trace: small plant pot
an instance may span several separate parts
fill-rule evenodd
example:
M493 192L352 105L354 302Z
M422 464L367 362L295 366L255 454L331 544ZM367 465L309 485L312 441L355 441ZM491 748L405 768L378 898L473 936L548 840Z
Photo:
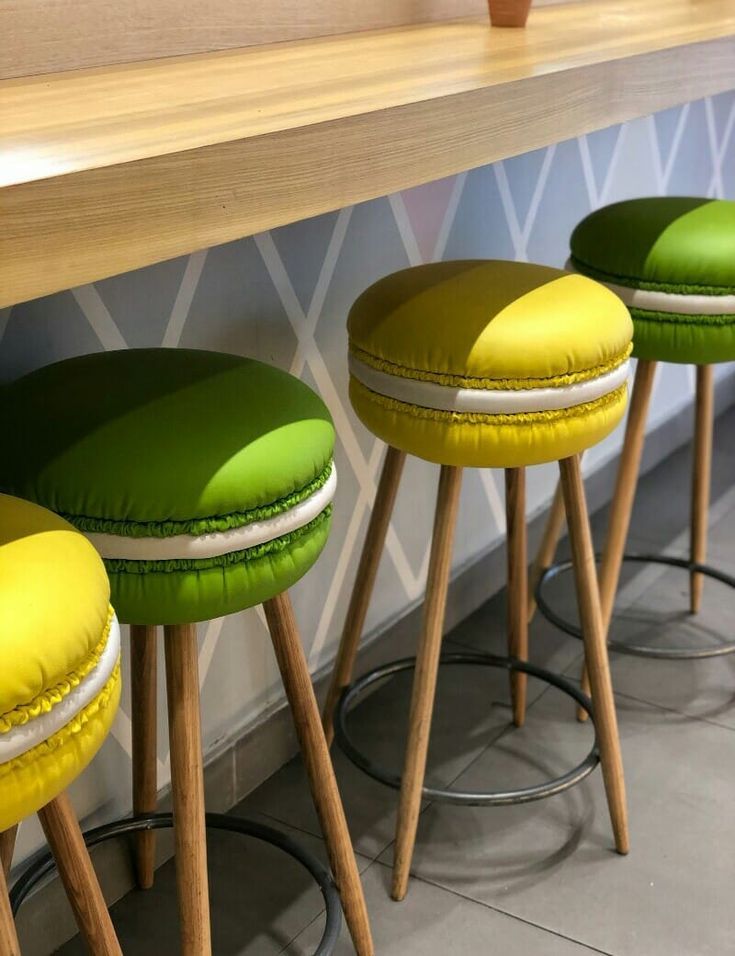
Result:
M532 0L488 0L491 24L498 27L525 27Z

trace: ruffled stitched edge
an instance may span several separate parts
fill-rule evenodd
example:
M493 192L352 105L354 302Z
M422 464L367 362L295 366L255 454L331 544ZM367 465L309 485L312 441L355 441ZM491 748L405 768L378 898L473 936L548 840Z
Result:
M301 489L273 503L242 512L234 512L227 515L181 521L174 520L138 522L61 513L63 517L81 531L93 533L107 533L132 538L150 537L163 538L179 535L197 536L214 533L220 533L246 526L255 522L265 520L289 510L308 498L325 485L333 469L333 461L331 458L325 469L315 478Z
M684 295L702 295L721 296L735 294L735 286L717 286L704 284L688 283L677 284L643 279L604 271L582 260L572 253L570 260L575 267L580 266L579 271L587 276L603 282L609 282L635 289L650 291L658 291Z
M624 396L627 388L627 383L593 401L564 409L558 409L529 413L500 414L464 413L432 409L422 406L407 404L372 391L352 377L352 386L365 391L371 401L387 409L403 413L419 419L431 420L447 424L473 424L491 426L544 424L584 417L606 406L614 404Z
M75 689L97 666L108 641L114 615L114 611L110 605L102 638L87 658L61 681L42 692L29 702L20 704L0 716L0 734L6 733L15 727L26 724L36 718L49 712Z
M138 574L200 571L218 567L222 568L255 560L283 551L302 537L308 535L331 517L333 507L330 503L319 515L306 525L271 541L246 549L206 558L194 559L140 560L120 559L103 559L108 573L129 573Z
M628 307L634 320L647 321L654 323L684 325L699 327L723 328L735 324L735 314L727 313L714 315L710 314L698 314L694 315L681 313L647 310L636 307Z
M97 696L83 709L63 727L49 738L9 761L0 765L0 779L13 772L18 771L52 753L81 731L90 720L109 706L112 697L121 678L121 667L119 658L110 678Z
M595 379L617 368L631 356L632 344L619 356L594 368L542 378L512 379L496 379L467 376L422 370L389 361L375 356L350 342L350 352L358 359L374 369L399 377L421 381L426 381L446 386L488 390L526 390L536 388L561 387Z

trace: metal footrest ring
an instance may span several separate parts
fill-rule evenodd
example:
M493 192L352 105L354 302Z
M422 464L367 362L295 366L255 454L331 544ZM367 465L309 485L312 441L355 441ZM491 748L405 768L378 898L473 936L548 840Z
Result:
M685 660L703 659L727 655L735 652L735 642L724 643L702 648L657 647L646 645L638 645L610 640L607 647L620 653L635 656L658 659ZM709 565L696 563L684 558L665 555L628 553L623 556L623 561L667 566L691 572L698 572L731 588L735 588L735 578ZM572 569L572 561L557 562L543 571L539 579L535 593L535 600L539 610L550 622L570 636L581 639L582 633L580 628L564 618L551 608L544 595L544 587L547 582Z
M466 792L423 786L422 793L425 798L433 801L466 806L499 806L525 803L563 792L578 783L591 773L600 761L596 736L593 747L583 761L573 769L549 781L519 789L489 792ZM357 748L350 737L347 728L350 707L360 695L372 685L383 679L415 668L415 658L406 658L373 669L344 690L336 706L334 716L335 741L348 758L371 778L395 789L400 789L402 776L385 770L374 763ZM569 696L593 718L592 701L567 679L532 664L511 658L475 653L455 653L441 656L440 666L471 665L505 669L509 672L522 672L550 684Z
M313 956L330 956L334 951L341 929L342 911L338 892L331 874L319 861L288 836L269 826L224 814L208 813L206 817L207 829L231 832L256 839L274 846L293 858L307 870L318 885L324 900L326 912L325 930ZM91 848L108 840L146 830L169 829L173 827L173 815L169 813L134 816L92 829L84 834L85 844ZM47 876L56 871L56 865L51 852L47 852L28 866L14 884L10 893L11 908L14 915L32 890Z

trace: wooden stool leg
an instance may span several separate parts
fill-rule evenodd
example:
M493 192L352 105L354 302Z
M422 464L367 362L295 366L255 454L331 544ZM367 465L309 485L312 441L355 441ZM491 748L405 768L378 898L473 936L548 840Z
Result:
M601 610L605 635L608 633L621 570L623 555L628 532L641 460L647 415L654 382L656 363L652 361L638 360L625 433L611 506L599 577ZM590 685L585 668L582 679L582 689L586 694L590 694ZM587 720L587 713L580 708L577 715L580 720Z
M5 956L20 956L20 950L8 896L8 890L6 881L11 867L13 853L18 829L17 824L0 834L0 955Z
M312 794L322 827L332 869L340 894L347 924L358 956L372 956L374 950L363 891L328 748L321 723L316 698L289 597L284 593L266 602L264 608L278 664L291 709Z
M9 900L5 873L0 866L0 955L5 956L21 956L19 942L17 936Z
M17 824L7 830L0 833L0 867L6 879L10 871L18 829Z
M410 710L408 734L398 814L392 890L392 898L400 902L406 895L420 809L442 638L451 561L452 545L458 510L462 475L462 468L442 466L438 491L421 636L417 654Z
M183 956L211 956L211 940L207 862L203 768L196 629L194 625L176 625L164 627L166 673L177 881Z
M618 729L608 657L605 628L603 624L596 571L584 489L578 456L560 461L560 470L572 551L581 626L583 632L586 658L594 705L594 714L604 781L617 851L622 854L628 853L629 844L625 787Z
M540 546L533 563L529 577L529 581L527 601L527 616L530 624L536 611L535 592L542 572L552 564L558 543L562 533L565 518L563 498L561 484L557 485Z
M67 795L62 793L37 813L55 859L64 886L82 935L91 953L97 956L122 956L122 951L119 943L75 814Z
M323 711L323 725L328 745L332 743L334 733L333 722L334 709L343 689L351 683L354 664L388 529L407 453L388 446L351 597L339 647Z
M690 561L698 563L704 563L706 556L712 457L714 392L712 365L698 365L696 369L696 395L691 520ZM690 610L693 614L698 612L700 605L704 578L701 573L692 572L690 576Z
M156 626L130 625L131 659L132 737L133 809L135 814L155 813L157 806L157 632ZM155 862L155 831L145 831L135 834L135 848L137 880L141 889L148 889L153 885Z
M507 560L507 603L508 647L509 655L523 661L528 659L528 593L527 546L525 500L525 468L505 469ZM521 727L525 720L527 689L527 674L513 671L510 676L513 719L516 726Z
M600 570L600 599L604 625L606 632L609 626L618 585L624 550L628 532L641 460L647 415L655 377L656 361L638 360L623 444L610 513Z

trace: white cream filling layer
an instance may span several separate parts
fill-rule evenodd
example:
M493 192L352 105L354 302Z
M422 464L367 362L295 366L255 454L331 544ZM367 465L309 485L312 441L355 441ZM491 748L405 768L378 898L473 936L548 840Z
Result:
M337 484L336 468L333 464L328 480L310 496L286 511L272 517L223 532L218 532L202 535L177 535L164 538L156 537L128 537L106 533L92 532L85 534L103 558L127 560L159 560L182 559L193 560L218 556L247 549L273 540L303 527L316 518L333 500Z
M620 298L626 306L643 310L692 315L722 315L735 314L735 295L724 295L682 294L633 288L605 281L603 284ZM569 260L564 267L570 271L577 272L573 262Z
M566 386L512 390L460 388L396 376L373 368L350 354L349 365L351 374L370 390L405 403L443 411L486 414L511 414L569 408L592 401L613 391L622 385L628 377L629 364L627 360L612 370L592 379Z
M113 617L109 630L108 639L96 667L65 697L49 711L38 716L21 725L16 726L6 733L0 735L0 765L21 755L51 737L65 726L99 695L110 678L120 657L120 630L117 618Z

